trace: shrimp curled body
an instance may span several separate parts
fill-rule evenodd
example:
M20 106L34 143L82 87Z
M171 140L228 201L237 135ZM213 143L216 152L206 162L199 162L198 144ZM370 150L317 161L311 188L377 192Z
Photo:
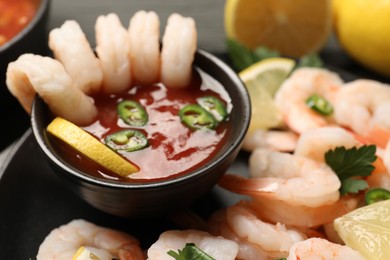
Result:
M92 98L84 94L81 90L76 87L60 62L49 57L43 57L39 55L27 54L23 54L15 61L9 64L7 70L7 78L6 83L9 90L20 102L28 113L30 113L33 100L36 92L45 102L53 113L70 121L81 125L91 123L97 115L97 109Z
M103 92L111 94L121 93L122 92L129 88L132 80L131 75L131 65L129 57L130 45L127 30L122 25L117 14L111 13L106 16L102 15L97 18L95 26L96 42L96 50L103 74L103 79L102 88Z
M162 41L161 62L161 79L164 84L170 87L184 87L188 85L190 81L192 73L192 65L196 48L197 37L195 21L190 17L182 17L181 15L174 13L169 16Z
M68 260L72 258L80 247L89 247L100 253L112 257L106 259L137 260L145 259L138 240L132 236L123 232L99 226L81 219L77 219L72 221L53 230L50 233L43 241L39 248L37 256L37 260L57 259L58 260L64 259Z

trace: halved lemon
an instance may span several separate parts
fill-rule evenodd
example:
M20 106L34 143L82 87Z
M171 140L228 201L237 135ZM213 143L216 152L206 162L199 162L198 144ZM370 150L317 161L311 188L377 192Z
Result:
M138 167L115 152L106 146L86 131L74 124L60 117L56 117L47 127L47 131L63 141L87 157L93 160L102 166L115 173L123 177L126 177L131 174L139 171Z
M326 43L331 32L332 20L332 9L331 0L296 0L292 1L280 0L227 0L225 4L225 29L228 38L237 40L249 48L253 49L260 46L264 46L278 51L284 56L298 58L304 55L319 51Z
M278 127L283 124L283 117L282 113L276 105L273 98L275 93L283 82L295 67L295 60L284 58L270 58L258 62L252 65L238 74L244 83L249 93L251 101L252 113L248 134L252 133L258 129L268 129Z
M346 245L358 251L368 259L390 259L390 200L384 200L357 209L345 215L334 220L334 226L337 232Z

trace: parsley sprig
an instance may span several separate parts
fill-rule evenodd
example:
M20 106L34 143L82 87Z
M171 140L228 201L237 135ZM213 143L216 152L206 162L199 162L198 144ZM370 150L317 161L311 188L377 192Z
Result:
M278 57L282 57L281 53L275 50L268 48L264 46L259 46L253 50L251 50L238 41L233 39L226 39L227 52L229 57L232 64L236 71L241 71L253 64L259 61L269 58ZM297 67L323 67L323 62L318 54L314 53L303 56L297 60Z
M361 177L366 177L370 175L374 169L374 166L372 164L376 159L376 145L365 145L358 148L355 147L348 149L344 147L337 147L333 150L328 151L325 155L325 161L332 169L336 173L340 180L342 184L340 190L340 194L344 195L348 193L356 193L369 187L365 180L361 179Z
M172 250L171 250L166 253L174 258L174 259L179 260L215 260L214 258L210 256L199 248L193 243L187 243L183 249L181 251L180 249L176 252Z

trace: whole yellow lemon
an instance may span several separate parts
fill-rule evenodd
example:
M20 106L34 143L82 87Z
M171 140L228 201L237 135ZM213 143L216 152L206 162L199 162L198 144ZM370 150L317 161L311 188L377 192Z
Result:
M365 67L382 75L390 76L390 0L333 0L334 23L334 27L337 38L341 46L352 58Z

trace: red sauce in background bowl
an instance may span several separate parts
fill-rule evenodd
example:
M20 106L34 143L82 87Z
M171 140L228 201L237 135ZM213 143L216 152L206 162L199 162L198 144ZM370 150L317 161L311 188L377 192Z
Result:
M143 132L147 138L149 145L145 149L129 152L118 152L123 156L138 166L140 171L124 178L99 166L67 146L61 144L57 147L71 163L81 170L95 177L124 182L141 182L154 181L183 175L193 170L197 167L205 163L217 154L225 140L231 127L228 120L220 123L215 130L192 130L181 122L179 115L179 111L183 106L196 103L196 99L205 96L214 96L220 99L226 106L229 112L232 107L230 98L223 86L206 73L200 70L194 70L191 83L187 88L174 89L167 87L161 83L148 86L134 85L128 92L118 95L100 94L94 97L99 113L97 120L89 126L81 127L104 143L104 139L109 135L124 129L134 129ZM137 127L126 125L119 117L117 111L117 103L124 100L134 100L140 103L146 110L149 117L148 122L145 126Z
M7 42L15 36L31 21L38 9L41 0L1 0L0 3L0 46Z

